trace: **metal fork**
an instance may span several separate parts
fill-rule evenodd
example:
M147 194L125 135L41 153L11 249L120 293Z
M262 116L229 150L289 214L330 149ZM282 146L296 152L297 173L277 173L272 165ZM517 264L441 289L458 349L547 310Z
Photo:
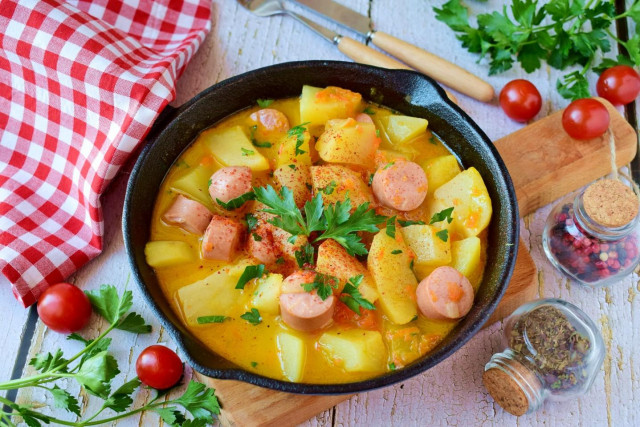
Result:
M285 8L279 0L237 0L240 5L256 15L262 17L267 17L279 14L283 14L288 15L323 37L330 42L336 45L341 52L356 62L392 69L413 69L400 62L348 37L343 36Z

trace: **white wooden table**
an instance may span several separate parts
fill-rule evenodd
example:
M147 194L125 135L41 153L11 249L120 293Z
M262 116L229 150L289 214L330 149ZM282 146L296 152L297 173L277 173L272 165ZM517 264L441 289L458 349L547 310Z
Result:
M481 381L483 367L493 353L501 349L501 324L496 324L482 331L454 355L428 372L395 386L358 395L309 421L309 426L348 425L499 425L504 426L527 425L640 426L640 313L640 280L636 274L606 289L588 289L571 284L553 269L542 252L541 235L550 205L521 220L521 234L530 249L538 268L539 296L564 298L585 310L601 328L607 348L605 363L589 394L582 398L562 403L547 403L539 412L518 418L505 413L484 390ZM333 46L287 17L258 18L239 7L234 0L213 0L213 30L178 83L175 105L179 105L210 85L232 76L267 65L295 60L318 59L346 60ZM567 105L554 88L558 71L545 67L529 76L517 67L499 76L487 77L488 66L461 48L452 31L435 19L431 4L422 0L341 0L345 4L370 17L377 28L432 51L487 79L498 92L510 79L525 77L535 83L545 100L539 118ZM24 375L30 368L23 369L25 358L60 347L71 353L78 345L51 331L35 318L35 311L24 310L13 298L6 279L0 278L0 297L3 321L0 330L0 380L9 379L12 374ZM103 282L123 287L130 272L124 249L120 223L125 187L129 174L125 171L117 177L103 198L105 225L104 252L69 279L84 289L97 289ZM135 361L140 351L150 344L162 343L175 348L172 338L161 328L138 293L134 291L134 308L155 326L151 334L137 336L116 332L113 349L123 371L115 381L122 381L135 375ZM458 94L459 104L494 140L523 126L508 119L496 104L488 105ZM154 414L143 414L121 422L118 426L155 425L160 422ZM474 12L501 9L503 1L491 0L487 3L467 2ZM19 392L17 398L22 402L47 400L44 392L28 390ZM94 336L106 325L95 317L83 335ZM84 394L79 397L84 411L91 413L96 404ZM135 400L138 405L148 398L148 392L140 392ZM73 393L80 392L74 383L67 388ZM68 418L69 414L56 410L54 415Z

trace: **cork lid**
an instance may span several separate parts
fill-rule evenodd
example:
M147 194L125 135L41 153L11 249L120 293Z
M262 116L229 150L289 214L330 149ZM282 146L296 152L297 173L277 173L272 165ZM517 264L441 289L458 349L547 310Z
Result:
M529 403L527 398L521 387L505 372L497 368L493 368L483 372L483 382L487 390L498 404L506 411L514 415L519 416L523 415L529 410Z
M633 190L618 180L608 179L602 179L591 184L586 190L583 196L583 204L586 212L589 217L602 226L613 228L621 227L628 224L635 218L638 213L639 207L639 201Z

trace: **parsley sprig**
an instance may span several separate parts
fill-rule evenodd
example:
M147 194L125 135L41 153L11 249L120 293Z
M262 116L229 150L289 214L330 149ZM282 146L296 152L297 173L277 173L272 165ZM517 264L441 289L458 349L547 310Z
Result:
M120 373L117 361L108 351L112 341L107 335L115 329L136 333L149 333L151 328L138 313L130 312L133 304L132 292L126 289L120 296L114 286L103 285L99 290L86 292L95 311L110 324L96 339L87 339L73 332L67 339L81 342L85 346L71 358L66 358L62 350L37 355L28 362L39 372L31 376L0 383L0 391L30 387L35 387L46 390L53 397L53 405L72 413L76 421L67 421L36 411L37 406L15 403L0 395L0 403L5 404L5 409L0 411L0 425L15 425L11 420L13 416L21 416L28 426L35 427L44 424L75 426L89 426L106 424L145 411L155 411L170 426L206 426L221 411L213 390L192 380L183 395L174 399L165 399L166 392L160 392L143 406L133 409L133 395L142 385L138 378L130 379L112 392L114 378ZM80 405L75 397L54 382L62 378L76 380L86 392L104 401L99 410L85 420L77 419L81 416ZM183 407L194 419L187 420L178 407ZM98 417L108 410L115 412L112 416Z
M360 231L375 232L379 230L377 225L385 221L385 217L376 214L374 210L369 209L369 203L360 204L351 214L352 205L349 197L328 206L324 206L321 192L318 192L312 200L306 202L303 209L305 214L296 206L291 190L285 186L278 193L272 186L254 188L256 200L267 206L264 211L276 216L267 222L286 231L294 236L301 235L309 236L314 230L323 232L313 241L316 242L327 239L332 239L340 244L352 255L363 255L367 253L366 247L356 233Z
M350 309L359 315L361 314L360 307L371 310L375 310L377 308L371 302L363 297L358 288L361 284L364 277L363 275L359 275L350 278L344 287L340 299Z
M296 137L295 154L297 156L306 153L306 151L302 150L301 147L304 142L304 132L307 130L305 126L311 122L306 122L292 128L288 130L287 135Z
M476 27L469 25L468 9L458 0L450 0L439 8L435 7L436 18L446 24L457 33L457 37L470 52L480 54L480 58L489 57L489 74L493 75L510 69L517 60L528 74L539 69L545 60L552 67L561 70L578 65L583 68L569 73L557 81L557 88L562 96L571 100L590 96L586 74L595 64L596 59L610 51L612 40L626 48L629 56L619 55L617 60L603 59L598 67L593 68L597 71L620 63L640 66L640 33L636 33L627 41L620 40L609 30L617 19L631 18L636 24L640 24L640 2L635 0L625 13L616 15L614 1L552 0L545 4L540 4L539 0L513 0L508 13L506 6L501 12L478 14Z
M339 279L333 276L320 273L317 273L314 278L313 282L301 284L306 292L312 292L313 290L317 290L317 294L323 301L327 299L333 293L333 289L337 289L339 284Z

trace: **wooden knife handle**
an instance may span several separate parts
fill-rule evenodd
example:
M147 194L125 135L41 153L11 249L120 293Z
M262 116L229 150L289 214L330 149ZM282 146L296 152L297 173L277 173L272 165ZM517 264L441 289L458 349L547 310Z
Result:
M411 70L410 67L374 49L351 38L342 36L338 42L338 49L344 54L356 62L369 65L392 69L406 69Z
M444 59L413 45L383 32L376 31L372 33L371 38L374 44L417 70L450 87L464 94L483 102L490 102L494 96L494 89L490 84L460 67Z

